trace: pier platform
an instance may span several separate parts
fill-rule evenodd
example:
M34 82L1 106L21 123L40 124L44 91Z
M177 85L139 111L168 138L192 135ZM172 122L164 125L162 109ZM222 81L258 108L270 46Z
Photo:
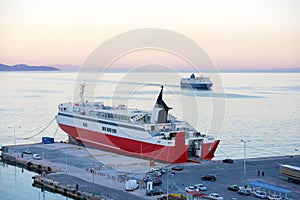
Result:
M247 159L246 166L246 177L244 177L244 166L243 160L234 160L234 164L228 164L221 161L209 161L184 163L180 165L185 168L181 171L172 171L173 164L154 163L147 160L120 155L108 152L67 143L41 144L33 144L10 146L2 146L2 160L40 173L45 172L34 177L34 182L42 185L52 191L54 191L73 198L82 199L155 199L159 196L150 197L146 196L146 189L141 187L133 192L125 192L125 180L133 178L141 182L146 172L150 170L153 166L161 166L167 169L169 173L163 174L161 178L163 183L160 188L169 193L185 194L185 186L194 185L200 183L204 183L209 189L203 193L209 194L212 193L218 193L226 199L234 198L241 199L257 199L253 195L244 197L234 192L227 190L228 185L236 184L242 186L254 181L261 181L276 185L291 190L287 197L294 199L300 199L300 186L294 183L288 182L286 178L279 175L279 165L286 164L299 166L300 160L300 155L275 157L257 158ZM201 177L207 174L215 174L218 180L214 182L206 181L202 181ZM34 159L32 154L39 154L42 159ZM260 171L259 177L258 170Z

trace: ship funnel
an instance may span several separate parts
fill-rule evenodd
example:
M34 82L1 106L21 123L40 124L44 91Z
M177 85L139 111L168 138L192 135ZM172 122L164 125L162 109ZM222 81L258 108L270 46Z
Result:
M171 108L167 106L165 102L164 102L162 98L163 96L163 86L161 86L161 90L160 93L158 97L152 113L152 123L167 123L168 111L173 108Z

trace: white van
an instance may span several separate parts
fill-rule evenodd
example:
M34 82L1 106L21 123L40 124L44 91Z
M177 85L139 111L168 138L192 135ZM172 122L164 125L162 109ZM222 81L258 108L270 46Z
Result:
M139 188L139 182L138 184L137 180L131 179L132 180L128 180L125 184L125 190L128 191L134 191L134 190Z

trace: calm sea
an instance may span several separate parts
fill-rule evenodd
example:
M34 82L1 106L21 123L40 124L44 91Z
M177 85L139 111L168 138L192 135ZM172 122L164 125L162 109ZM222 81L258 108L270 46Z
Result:
M0 199L5 200L64 200L71 199L61 195L48 192L47 191L43 192L38 188L32 186L33 181L32 180L32 176L36 175L35 173L27 171L17 167L5 164L0 161L0 192L1 196Z
M186 73L175 76L168 74L146 74L138 73L125 76L121 73L110 73L98 78L101 85L94 86L97 80L89 80L94 74L87 74L78 81L78 74L74 72L0 72L0 136L1 134L0 145L40 142L43 136L55 137L58 141L67 139L67 135L57 128L55 121L50 124L57 112L57 103L72 101L74 96L78 96L76 87L74 92L74 86L84 80L87 85L87 99L92 100L102 101L106 104L111 105L125 104L129 107L151 110L160 90L161 83L165 86L165 102L172 108L171 113L181 119L187 120L196 128L202 132L207 132L222 140L216 154L216 159L222 159L226 157L235 158L243 158L243 144L240 140L250 140L247 144L247 157L274 156L300 154L300 73L220 73L222 84L212 76L212 80L215 84L212 91L196 91L182 90L179 86L180 76L190 76ZM38 190L31 187L31 179L25 179L33 175L28 172L20 173L21 169L17 168L17 176L13 175L15 167L0 166L0 194L4 192L3 188L8 188L7 182L24 191L28 191L33 199L43 198ZM56 195L52 198L50 192L45 199L58 199ZM8 195L7 199L16 199ZM156 77L152 80L148 78Z

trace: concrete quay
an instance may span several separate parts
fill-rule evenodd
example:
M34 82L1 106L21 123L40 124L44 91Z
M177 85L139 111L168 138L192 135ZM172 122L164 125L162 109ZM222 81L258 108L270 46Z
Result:
M125 181L130 178L133 178L141 181L147 171L151 170L151 161L120 155L108 152L67 143L42 144L38 144L34 144L10 146L3 146L2 159L22 166L28 168L28 163L31 163L31 169L39 172L44 171L48 174L44 177L37 176L35 179L37 183L43 178L43 182L49 185L54 183L59 184L59 188L63 189L60 193L64 194L65 189L70 189L70 194L80 193L80 196L83 200L83 194L86 195L86 199L138 199L155 199L159 196L153 197L147 197L145 188L140 188L132 192L125 192ZM242 186L254 181L259 180L292 190L288 197L294 199L300 199L300 186L294 183L288 182L286 178L279 175L279 167L281 164L300 165L300 155L288 156L247 159L246 166L247 172L245 181L243 173L243 160L234 160L234 164L227 164L220 161L204 161L200 163L190 163L180 164L185 168L178 172L170 169L175 165L171 164L153 163L157 166L162 166L168 169L169 173L162 175L161 179L163 183L160 188L169 193L176 193L185 194L185 187L191 185L202 183L206 185L208 190L203 193L209 194L214 192L219 194L226 199L234 198L241 199L257 199L253 195L245 197L233 192L227 190L228 186L234 184ZM217 182L201 181L201 177L207 174L215 174L217 177ZM36 160L32 158L32 154L39 154L43 158L40 160ZM27 154L21 153L27 149L31 149L31 154ZM264 176L258 176L258 171L264 172Z

